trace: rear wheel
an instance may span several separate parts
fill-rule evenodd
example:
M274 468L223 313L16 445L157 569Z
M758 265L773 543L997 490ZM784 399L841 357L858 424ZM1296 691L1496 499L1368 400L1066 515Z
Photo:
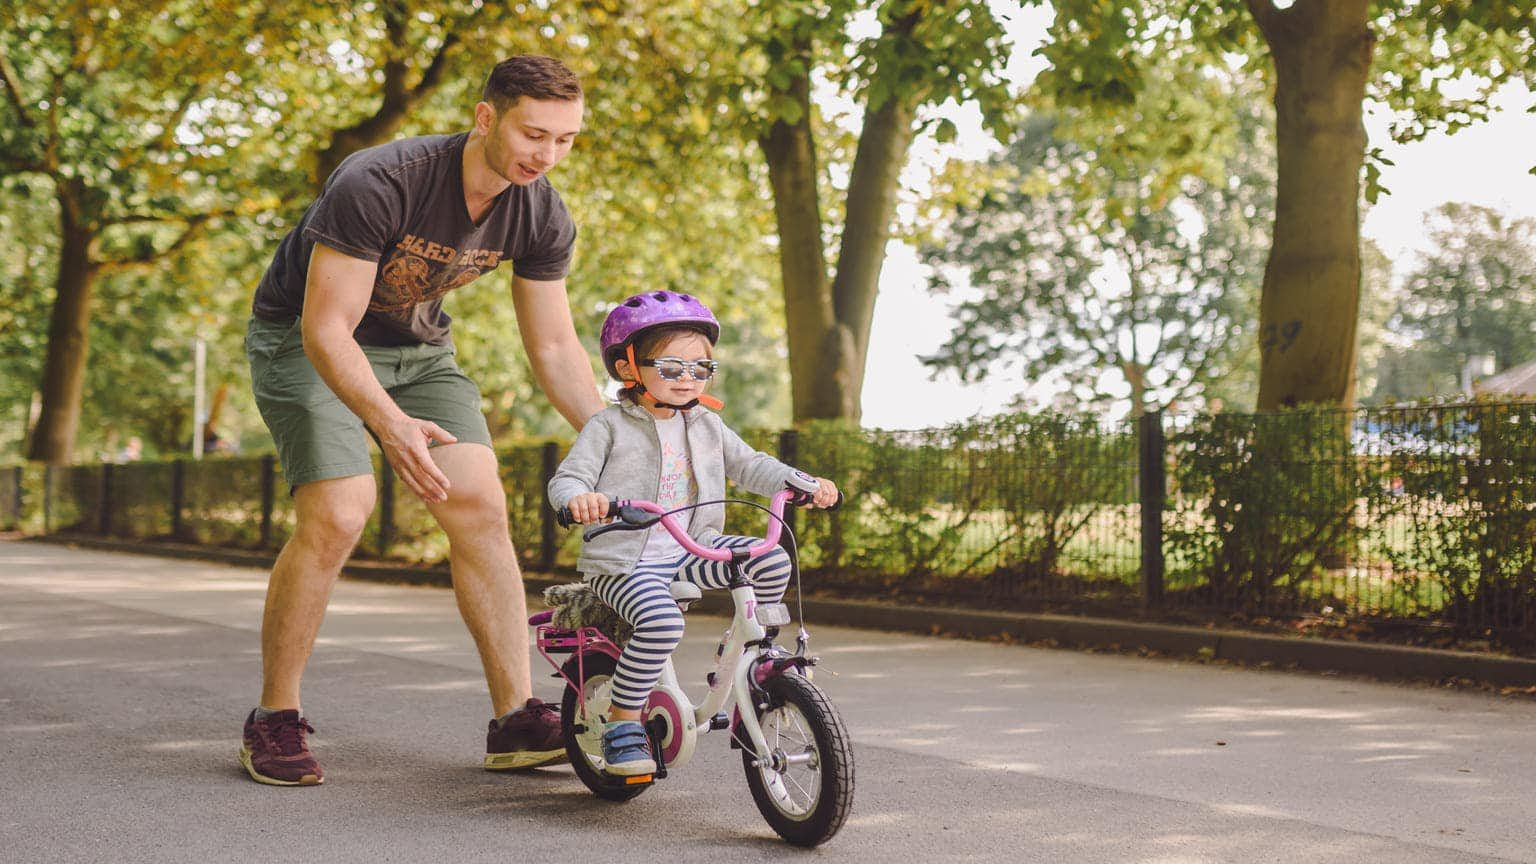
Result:
M602 757L602 740L603 722L597 712L607 708L612 676L617 662L606 654L588 654L582 658L582 670L586 676L581 693L567 683L562 700L561 717L567 754L576 774L595 795L606 800L625 801L635 797L651 785L649 780L638 783L628 782L628 778L606 774ZM570 681L578 680L578 661L573 656L563 670ZM586 707L584 718L582 710L583 703Z
M785 840L795 845L816 846L831 838L841 828L850 810L854 785L854 767L848 732L826 696L810 681L796 674L784 674L771 679L765 685L768 708L757 712L769 750L762 760L743 749L744 770L755 802L767 822Z

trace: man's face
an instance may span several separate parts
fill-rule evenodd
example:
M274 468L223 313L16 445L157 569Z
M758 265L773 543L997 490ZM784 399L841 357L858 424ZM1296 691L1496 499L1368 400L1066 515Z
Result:
M515 185L526 185L536 180L564 158L581 128L583 104L580 100L539 100L523 97L497 116L493 105L483 102L476 107L476 126L486 135L485 156L488 167L499 176Z

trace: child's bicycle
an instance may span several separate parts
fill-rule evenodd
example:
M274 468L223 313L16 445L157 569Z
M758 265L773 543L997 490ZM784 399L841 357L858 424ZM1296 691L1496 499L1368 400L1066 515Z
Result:
M778 544L785 502L808 503L809 493L787 489L772 498L768 509L772 517L766 539L745 549L716 549L699 546L659 505L648 501L614 501L609 507L615 521L586 528L587 539L612 531L642 530L659 522L689 553L727 564L735 615L716 649L714 670L705 677L708 689L696 707L682 691L670 658L642 713L657 768L654 774L624 777L604 773L601 736L620 649L596 627L563 628L552 624L553 610L532 615L538 649L567 683L560 711L567 752L577 775L594 794L607 800L626 801L689 761L703 732L730 729L731 749L740 749L748 786L763 817L789 843L813 847L834 836L848 816L854 787L854 768L848 732L827 697L810 679L817 659L804 653L809 639L802 619L795 653L773 643L779 627L791 621L786 604L759 604L740 564L771 550ZM687 582L673 582L671 592L683 609L700 597L700 588ZM569 511L560 512L561 524L571 524ZM555 655L570 655L562 664Z

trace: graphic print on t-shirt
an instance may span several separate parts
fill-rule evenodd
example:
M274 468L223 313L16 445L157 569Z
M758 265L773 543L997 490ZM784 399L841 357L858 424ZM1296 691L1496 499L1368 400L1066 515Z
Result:
M676 441L668 440L663 437L661 449L661 472L658 502L664 509L670 510L685 506L695 501L697 496L697 483L693 473L685 439L680 438Z
M501 249L468 249L460 251L407 234L380 263L379 275L369 307L370 312L408 322L411 309L470 283L483 273L494 268L501 259Z

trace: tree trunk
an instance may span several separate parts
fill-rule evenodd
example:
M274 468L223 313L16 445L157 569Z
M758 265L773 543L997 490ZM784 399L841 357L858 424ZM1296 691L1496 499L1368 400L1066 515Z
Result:
M89 259L92 230L81 218L78 190L76 184L60 184L59 190L61 242L56 280L56 295L52 309L41 396L41 410L31 440L28 458L56 465L71 463L78 429L89 345L90 295L98 266Z
M1374 39L1368 27L1369 0L1300 0L1286 10L1277 10L1269 0L1249 0L1249 6L1266 38L1275 62L1278 160L1277 200L1272 249L1266 266L1260 313L1261 366L1258 405L1261 411L1311 402L1350 408L1353 404L1361 269L1358 200L1366 140L1361 116Z
M832 379L840 412L837 416L857 422L861 415L861 393L864 380L873 310L897 201L900 174L915 134L913 106L894 96L866 115L850 178L845 223L832 290L837 326L834 337L839 353L834 355L836 365Z
M794 420L841 419L856 422L861 418L861 399L873 311L899 189L899 175L913 140L916 96L895 67L884 103L868 106L852 167L835 277L829 283L818 193L815 142L811 131L810 82L805 75L796 76L784 93L803 109L794 124L778 119L760 141L767 162L774 196L789 345ZM909 37L919 18L911 14L892 25L885 37L899 41ZM812 46L804 38L793 47L798 55L809 58Z
M779 256L785 305L794 420L842 416L841 399L832 374L828 374L828 358L842 353L835 342L836 320L828 285L818 192L815 146L810 126L809 80L802 77L793 82L787 94L802 107L801 117L793 124L777 119L759 142L768 166L780 245Z

